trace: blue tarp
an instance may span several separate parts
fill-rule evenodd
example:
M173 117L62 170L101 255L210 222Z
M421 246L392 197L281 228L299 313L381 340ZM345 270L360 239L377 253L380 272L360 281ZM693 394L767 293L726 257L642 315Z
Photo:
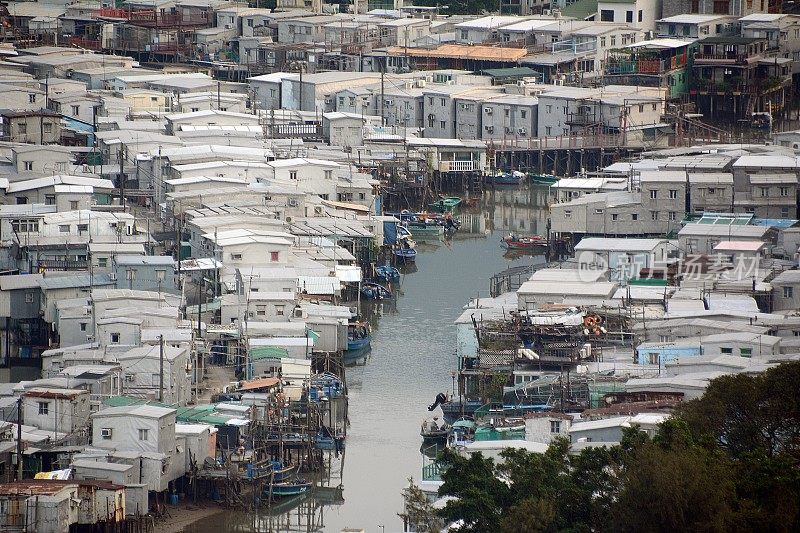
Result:
M384 236L383 245L392 245L397 243L397 223L394 221L385 221L383 224Z

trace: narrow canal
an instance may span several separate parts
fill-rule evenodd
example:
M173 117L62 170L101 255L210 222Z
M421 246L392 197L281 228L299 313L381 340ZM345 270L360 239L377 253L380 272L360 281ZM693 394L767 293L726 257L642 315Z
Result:
M411 475L418 481L421 473L419 424L428 416L427 407L438 393L452 389L452 372L455 366L455 320L468 300L477 296L488 297L489 276L511 266L543 262L543 256L504 257L500 242L501 236L509 231L527 234L545 232L546 214L546 188L504 190L485 196L480 214L465 215L463 231L451 242L420 243L415 272L402 276L397 301L374 309L380 317L373 318L372 352L365 364L347 368L350 425L341 479L345 501L330 505L305 505L280 517L250 516L240 512L224 513L186 529L186 533L215 532L318 531L337 533L344 528L362 528L368 532L401 531L402 524L396 513L403 511L401 492Z

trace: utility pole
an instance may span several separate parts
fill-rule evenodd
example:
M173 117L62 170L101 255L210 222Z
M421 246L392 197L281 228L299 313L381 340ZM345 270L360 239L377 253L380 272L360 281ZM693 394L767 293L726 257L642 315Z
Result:
M164 397L164 339L163 334L159 336L159 401L163 403Z
M125 187L124 164L124 149L121 143L119 151L119 178L120 200L121 204L123 208L123 212L125 212Z
M20 396L17 400L17 480L19 481L23 479L23 468L22 445L22 433L21 429L22 423L22 406L23 398Z
M220 110L221 100L221 81L217 81L217 108L218 112Z
M385 116L384 91L385 72L386 68L385 63L381 69L381 92L380 103L381 107L380 111L381 121L381 125L384 126L386 125Z

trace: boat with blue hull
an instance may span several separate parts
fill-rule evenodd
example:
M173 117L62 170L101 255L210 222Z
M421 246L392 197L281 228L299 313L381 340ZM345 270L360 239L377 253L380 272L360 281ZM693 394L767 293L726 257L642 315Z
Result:
M361 360L365 360L371 349L371 335L369 325L363 322L354 322L348 325L348 342L347 349L343 354L343 363L347 365L356 363Z
M271 495L273 499L278 499L297 496L307 493L312 488L312 483L301 479L294 479L289 481L274 483L264 489L264 496L268 497Z
M385 287L377 283L367 282L363 282L360 291L361 297L368 300L384 300L392 298L392 292Z
M386 264L386 265L375 266L375 273L376 277L380 280L392 282L399 281L400 277L400 271L396 267Z
M406 242L399 246L394 248L392 252L396 262L401 263L411 263L415 262L417 252L410 244Z
M488 174L484 176L484 183L498 185L512 185L517 186L521 184L526 180L526 176L524 173L517 171L513 171L509 172L497 172L493 174Z

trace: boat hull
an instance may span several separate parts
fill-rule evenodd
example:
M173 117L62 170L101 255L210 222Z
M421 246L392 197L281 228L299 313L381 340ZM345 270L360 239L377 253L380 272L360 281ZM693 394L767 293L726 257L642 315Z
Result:
M304 494L310 490L311 486L310 481L305 483L297 483L273 484L271 488L264 489L267 497L270 493L270 491L273 498L283 498L296 496Z

